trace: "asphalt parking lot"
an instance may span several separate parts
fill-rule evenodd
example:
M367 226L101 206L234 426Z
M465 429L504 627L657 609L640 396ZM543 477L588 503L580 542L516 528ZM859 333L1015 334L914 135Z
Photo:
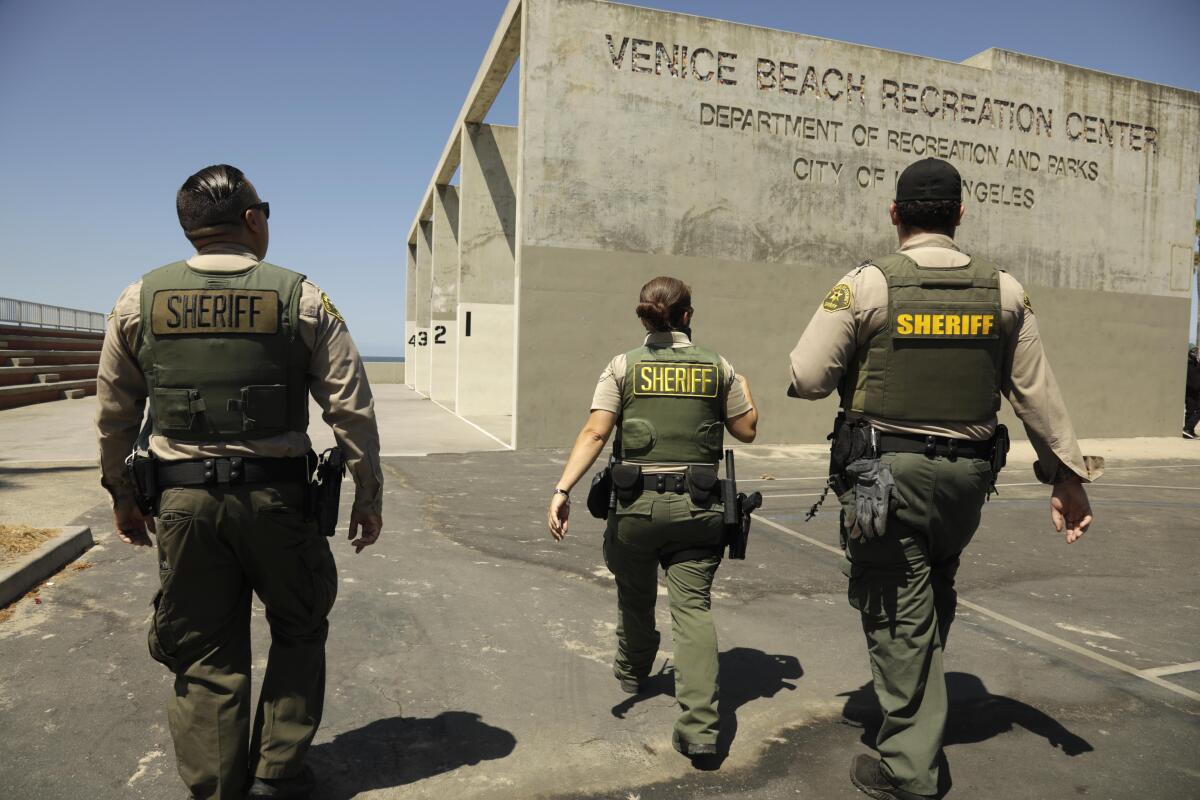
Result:
M331 622L327 712L310 759L322 779L317 798L823 798L861 798L846 778L850 756L866 750L878 720L858 617L847 604L836 544L836 513L802 521L823 481L819 450L757 447L739 450L739 478L768 497L745 561L722 564L714 592L722 665L723 760L714 769L696 770L669 747L673 707L669 634L646 695L624 696L610 676L616 597L600 553L601 522L577 517L568 540L556 545L545 532L544 508L565 451L485 452L386 458L385 537L358 556L336 541L341 583ZM947 737L951 798L1187 798L1200 796L1200 588L1200 443L1195 458L1121 456L1091 491L1098 522L1080 543L1068 547L1049 527L1045 490L1022 462L1007 470L959 571L960 612L945 659L953 707ZM164 713L171 677L146 655L145 633L156 576L154 556L115 541L103 503L78 516L100 540L78 569L65 571L0 623L0 784L4 798L182 798ZM265 654L265 623L256 607L257 653ZM659 621L669 631L664 598Z

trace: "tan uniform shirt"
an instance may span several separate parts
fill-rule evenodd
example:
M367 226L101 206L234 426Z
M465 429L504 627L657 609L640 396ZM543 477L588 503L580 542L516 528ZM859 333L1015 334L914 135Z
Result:
M609 411L619 416L622 408L621 396L627 373L627 354L619 354L610 361L601 374L594 393L591 409ZM736 380L734 369L726 359L720 357L725 383L726 396L725 407L726 419L733 419L750 411L753 407L747 397L740 381ZM645 345L653 347L667 347L678 348L691 346L692 342L684 332L652 332L646 336ZM648 465L643 465L644 472L679 470L678 465ZM663 470L656 470L655 466L661 466Z
M1088 481L1100 476L1104 461L1082 456L1060 391L1042 347L1035 314L1020 283L1007 272L999 272L1001 303L1001 335L1006 339L1002 391L1021 420L1039 458L1034 470L1040 480L1051 482L1066 468ZM853 270L840 281L850 288L851 306L833 312L819 307L790 356L793 386L799 397L818 400L834 392L859 348L863 348L888 322L888 289L885 275L870 263ZM970 261L969 256L958 249L951 237L937 234L922 234L909 238L900 250L924 268L962 267ZM994 417L985 423L963 423L917 424L870 417L871 425L882 432L909 433L982 441L993 436L997 422Z
M383 476L379 456L380 445L371 392L359 354L344 322L326 307L321 290L307 279L302 285L299 314L301 338L311 353L309 368L311 394L323 410L323 419L331 426L356 485L355 511L381 513ZM101 458L102 483L115 500L131 498L133 492L123 465L140 432L148 390L137 356L141 325L141 280L123 290L109 318L100 361L97 386L99 405L97 420ZM304 456L312 445L305 432L288 432L275 436L241 442L190 444L155 435L150 437L150 451L155 457L166 461L214 457L238 456L274 458ZM186 261L196 271L218 273L243 271L259 261L242 248L210 248Z

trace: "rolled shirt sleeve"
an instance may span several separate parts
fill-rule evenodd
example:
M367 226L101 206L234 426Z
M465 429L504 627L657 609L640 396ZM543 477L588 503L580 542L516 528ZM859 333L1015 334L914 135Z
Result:
M322 418L331 427L356 486L354 511L381 514L383 477L380 459L380 442L372 394L358 350L343 319L325 294L316 285L305 281L301 303L301 317L311 333L310 392L323 411Z
M125 469L125 462L136 442L142 422L148 391L146 381L135 355L140 329L140 303L141 285L140 280L126 288L119 297L108 318L101 353L97 377L98 412L95 420L99 441L101 482L115 503L133 502L134 491Z

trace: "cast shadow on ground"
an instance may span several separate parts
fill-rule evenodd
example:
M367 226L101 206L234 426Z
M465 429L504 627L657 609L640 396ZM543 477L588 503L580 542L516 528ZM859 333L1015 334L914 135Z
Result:
M1013 730L1018 727L1043 738L1053 747L1072 757L1093 751L1092 745L1040 710L1013 698L991 694L979 677L969 673L949 672L946 676L949 710L942 746L979 743ZM882 714L872 683L867 683L854 690L838 695L847 698L843 710L845 722L862 728L862 742L873 748L882 722ZM950 771L943 754L939 797L948 791L951 783Z
M795 684L790 682L801 678L804 673L798 658L788 655L771 655L755 649L738 647L719 654L720 682L719 708L720 726L717 758L697 760L695 766L700 770L718 770L731 749L738 728L737 711L751 701L772 697L784 689L795 690ZM612 715L621 718L638 703L658 696L674 694L674 668L664 665L663 670L649 678L643 685L643 691L623 701L612 708Z
M349 800L363 792L405 785L480 762L505 758L514 750L517 741L510 731L484 723L479 715L462 711L446 711L433 718L415 718L395 717L378 720L360 728L338 734L329 742L313 746L308 756L319 779L319 789L312 795L315 800Z

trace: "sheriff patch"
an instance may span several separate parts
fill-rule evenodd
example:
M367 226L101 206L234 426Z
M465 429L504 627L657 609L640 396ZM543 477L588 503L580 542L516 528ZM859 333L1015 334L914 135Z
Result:
M995 313L961 312L939 312L935 313L903 312L896 316L894 329L896 338L969 338L988 339L997 337Z
M717 366L712 364L669 362L639 362L634 367L634 396L690 397L688 398L717 398L719 384L719 371Z
M1025 309L1028 313L1033 314L1034 312L1028 293L1023 294L1023 305Z
M822 304L822 308L828 312L834 312L849 309L852 301L852 290L848 284L840 283L833 287L827 295Z
M327 313L341 322L346 322L327 294L322 291L321 298L322 306Z
M152 307L152 331L156 336L234 333L241 334L276 334L279 328L279 305L278 292L272 291L227 289L186 289L182 290L162 290L155 292Z

